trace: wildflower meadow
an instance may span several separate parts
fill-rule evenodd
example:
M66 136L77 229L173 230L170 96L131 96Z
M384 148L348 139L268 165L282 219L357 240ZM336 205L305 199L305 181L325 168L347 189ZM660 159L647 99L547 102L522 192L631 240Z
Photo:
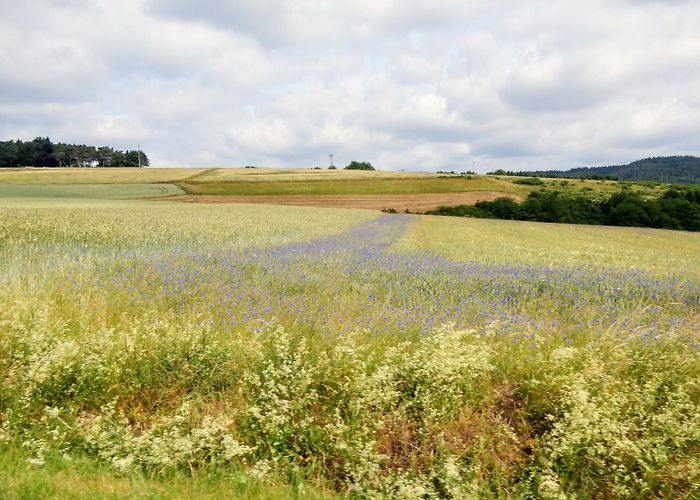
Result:
M700 493L700 236L691 233L627 228L591 228L380 213L367 211L245 205L190 205L164 202L106 201L6 204L0 214L0 497L131 496L141 494L164 498L189 496L413 498L696 498Z

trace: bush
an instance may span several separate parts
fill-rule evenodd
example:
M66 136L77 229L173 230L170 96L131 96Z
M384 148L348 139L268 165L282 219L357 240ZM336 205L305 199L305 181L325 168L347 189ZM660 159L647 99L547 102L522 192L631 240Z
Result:
M512 181L514 184L531 185L544 185L544 183L540 178L536 177L526 177L528 178L517 179Z
M371 163L363 161L361 162L356 161L352 161L349 165L344 168L347 170L375 170L375 169Z
M700 190L685 190L671 189L656 200L646 200L636 193L626 190L614 194L606 201L594 200L586 196L576 195L566 195L558 191L542 190L531 193L525 202L519 204L509 198L499 198L493 201L481 201L472 206L441 207L425 213L432 215L444 215L564 223L648 227L700 231Z
M513 220L521 218L520 211L520 207L513 199L506 197L502 197L490 202L476 202L475 207L479 209L485 209L496 216L497 218L504 219L509 219Z

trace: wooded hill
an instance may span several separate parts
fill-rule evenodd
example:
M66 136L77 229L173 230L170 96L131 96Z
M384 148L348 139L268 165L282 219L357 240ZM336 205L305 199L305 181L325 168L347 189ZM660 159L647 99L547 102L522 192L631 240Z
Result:
M692 156L668 156L642 159L625 165L619 165L596 167L586 167L576 168L564 171L558 170L553 170L529 172L508 172L500 170L492 173L499 175L505 175L555 177L613 179L639 181L643 180L679 184L693 184L700 183L700 158Z

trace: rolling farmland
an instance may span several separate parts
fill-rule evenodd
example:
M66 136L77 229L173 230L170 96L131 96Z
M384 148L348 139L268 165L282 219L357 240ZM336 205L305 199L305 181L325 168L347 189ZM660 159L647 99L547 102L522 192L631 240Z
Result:
M449 174L311 169L248 168L179 169L175 168L109 168L103 169L46 168L42 169L0 169L0 197L26 199L77 198L88 199L168 198L173 201L193 203L246 203L348 208L390 209L422 213L442 205L472 204L479 200L488 201L504 196L520 201L539 187L520 184L518 178L499 176L465 176ZM588 196L606 196L620 190L621 183L611 181L545 179L543 186L567 194L584 193ZM662 185L631 184L623 187L647 197L657 197L661 193Z
M366 210L123 199L164 183L165 197L179 192L175 185L251 195L257 190L292 195L294 187L305 186L317 195L367 190L377 196L399 184L403 193L449 193L457 183L497 183L518 196L530 188L497 179L425 178L312 180L283 179L239 182L222 179L230 172L173 170L142 179L139 172L78 172L74 183L66 171L21 183L20 173L0 172L0 434L0 483L10 497L39 492L60 497L141 494L164 497L237 495L252 497L513 497L692 497L700 494L700 269L700 234L648 229L576 226L394 214ZM257 169L241 169L240 176L262 175Z

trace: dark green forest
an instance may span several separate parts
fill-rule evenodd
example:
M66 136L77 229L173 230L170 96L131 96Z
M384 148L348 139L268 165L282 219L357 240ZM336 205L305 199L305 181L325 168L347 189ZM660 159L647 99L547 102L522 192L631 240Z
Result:
M680 184L695 184L700 183L700 158L692 156L668 156L642 159L625 165L619 165L596 167L584 167L567 170L527 171L513 172L500 169L488 174L501 175L553 177L596 179L627 180L638 181L642 180Z
M98 147L92 146L61 143L52 143L49 138L38 137L31 141L0 141L0 167L90 167L130 167L149 166L148 156L143 151L133 150L121 151L105 146Z
M443 215L545 222L644 227L700 231L700 189L680 188L675 187L665 191L658 199L646 199L631 191L621 191L604 200L598 200L579 195L568 195L557 191L543 190L532 192L523 203L517 203L510 198L504 197L490 202L486 201L477 202L474 206L463 205L454 207L440 207L427 213L431 215Z

